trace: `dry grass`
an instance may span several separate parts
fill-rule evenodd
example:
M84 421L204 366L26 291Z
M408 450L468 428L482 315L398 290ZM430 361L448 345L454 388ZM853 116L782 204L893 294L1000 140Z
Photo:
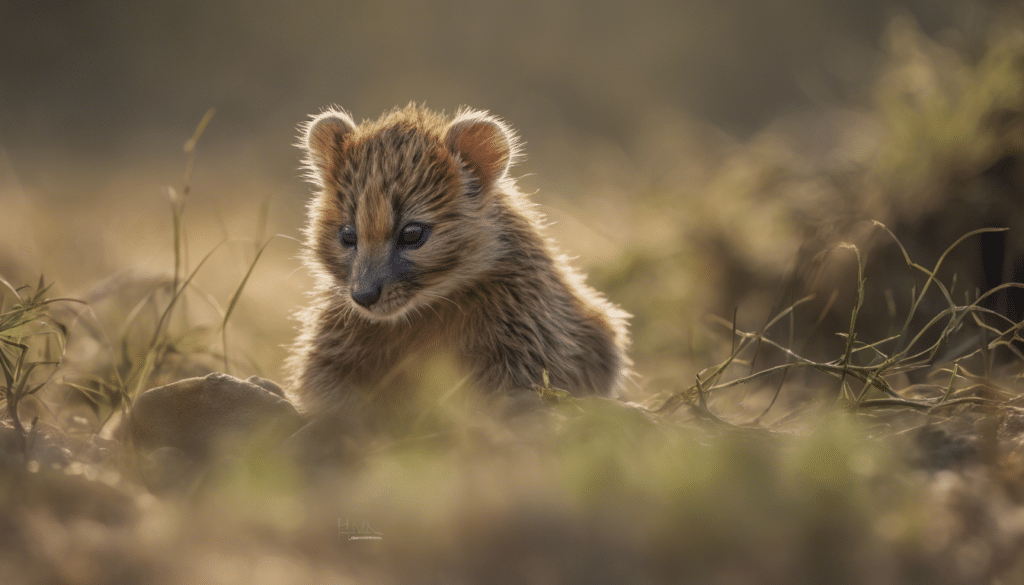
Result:
M896 135L880 158L865 158L856 177L830 169L797 173L786 157L756 142L706 171L709 202L686 199L686 185L664 185L640 198L658 217L638 213L631 228L641 232L649 219L668 224L657 245L643 244L594 270L595 284L635 314L636 357L644 381L629 396L634 402L572 398L546 384L538 389L547 407L508 420L495 418L458 386L458 377L441 362L423 374L424 416L402 436L378 439L342 462L305 468L282 453L259 450L215 462L184 494L153 498L126 472L124 447L105 438L134 397L149 387L215 370L246 376L268 368L239 347L260 317L241 310L266 249L281 236L266 236L270 207L256 204L255 237L236 242L199 233L187 216L197 144L212 115L206 115L188 144L183 184L168 190L173 229L166 277L122 273L74 299L53 297L42 279L34 288L0 280L0 359L9 424L0 430L0 582L437 583L571 582L804 583L1013 583L1024 579L1024 411L1021 406L1021 326L989 301L1020 284L1006 283L982 292L963 251L1002 229L964 225L954 216L955 236L930 249L906 216L914 198L947 197L943 186L979 174L1000 156L1020 156L1019 136L994 131L985 112L1024 107L1020 87L1024 45L1013 35L996 37L985 60L952 71L963 84L941 84L949 108L881 100L876 116ZM797 297L770 311L786 277L764 238L794 239L827 208L846 209L850 189L862 189L867 208L887 223L805 250L785 240L775 248L795 252ZM941 76L950 54L904 30L892 76L910 66ZM198 284L212 259L236 243L247 251L230 286L215 293ZM955 150L946 136L927 134L955 111L959 99L976 106L955 128L980 148ZM906 197L892 212L874 207L895 184ZM688 325L697 311L732 313L699 330ZM691 282L700 266L710 266L702 289ZM287 335L258 340L261 344L287 344Z

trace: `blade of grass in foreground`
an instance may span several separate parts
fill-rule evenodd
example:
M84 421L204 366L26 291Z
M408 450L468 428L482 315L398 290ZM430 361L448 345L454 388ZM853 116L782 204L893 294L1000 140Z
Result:
M137 396L150 374L155 361L161 332L168 317L176 305L182 294L187 288L198 272L206 262L226 241L222 240L205 255L174 294L161 316L156 326L141 368L137 371L136 378L131 385L133 389L130 395Z
M224 369L224 373L229 373L228 347L227 338L227 324L242 293L260 258L271 242L278 238L295 239L281 234L276 234L268 239L259 249L256 254L241 282L234 292L229 302L220 326L220 330L222 337Z

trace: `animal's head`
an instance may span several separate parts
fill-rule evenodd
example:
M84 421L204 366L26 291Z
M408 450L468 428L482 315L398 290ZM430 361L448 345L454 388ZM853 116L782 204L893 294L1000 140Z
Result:
M330 109L313 118L303 129L302 144L308 177L320 190L311 204L307 241L321 284L330 287L358 313L370 318L395 319L428 304L441 302L454 292L480 279L490 268L501 245L488 216L507 179L507 169L516 156L515 136L501 121L480 111L462 110L451 120L422 108L411 106L358 125L341 109Z

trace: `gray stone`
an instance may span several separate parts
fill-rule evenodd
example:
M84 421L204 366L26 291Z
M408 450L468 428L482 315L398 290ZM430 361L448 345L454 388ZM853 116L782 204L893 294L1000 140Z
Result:
M240 451L256 445L271 448L304 424L302 417L286 399L260 385L223 374L215 373L203 377L186 379L146 391L135 400L123 434L144 455L165 447L177 448L186 458L200 463L220 454Z
M285 398L284 390L276 383L271 380L254 375L249 377L244 381L254 384L279 396Z

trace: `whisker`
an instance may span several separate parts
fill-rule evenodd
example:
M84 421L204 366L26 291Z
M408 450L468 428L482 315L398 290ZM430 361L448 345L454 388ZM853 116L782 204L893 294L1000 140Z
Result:
M439 294L426 291L420 291L420 293L431 298L435 298L440 299L446 301L450 303L457 308L465 315L465 311L459 304L444 296Z

